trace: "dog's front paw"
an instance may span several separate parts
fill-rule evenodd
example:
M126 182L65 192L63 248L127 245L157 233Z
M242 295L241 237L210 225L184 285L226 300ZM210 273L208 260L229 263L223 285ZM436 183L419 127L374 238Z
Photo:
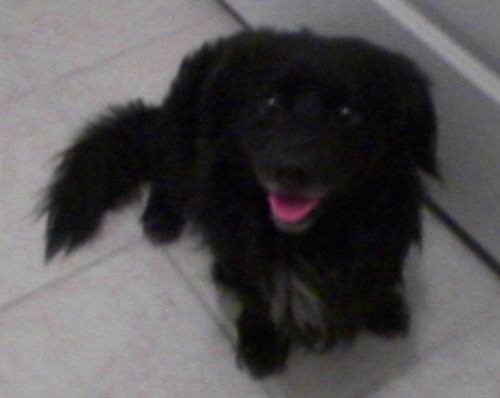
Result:
M237 363L240 368L246 369L256 378L262 378L281 371L284 369L288 352L288 345L270 334L264 335L260 334L252 337L252 339L246 339L246 341L240 341L237 356Z
M180 219L176 214L175 217L148 217L146 214L141 220L143 230L146 236L154 243L168 243L176 239L181 234L184 224L184 220Z
M167 206L156 201L156 202L151 201L146 208L141 219L143 230L147 237L154 243L168 243L176 239L181 234L186 221L184 217L180 213L173 210Z
M263 323L255 323L239 319L239 342L237 356L237 363L240 368L246 369L256 378L262 378L283 370L289 353L289 343L283 338L278 333L271 321Z
M373 304L372 309L366 323L367 329L372 332L387 337L405 336L409 329L410 319L406 303L399 289L395 289L392 291L388 292L377 299Z

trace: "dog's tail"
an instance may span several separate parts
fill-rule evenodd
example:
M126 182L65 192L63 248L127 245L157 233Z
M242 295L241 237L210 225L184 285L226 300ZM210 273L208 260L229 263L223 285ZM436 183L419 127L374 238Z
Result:
M126 105L114 107L83 130L76 140L62 155L41 205L41 213L47 215L46 239L46 261L50 260L57 252L63 250L67 253L89 239L96 231L105 212L122 204L137 193L141 185L147 178L149 172L148 155L151 135L159 118L161 109L146 105L139 100Z

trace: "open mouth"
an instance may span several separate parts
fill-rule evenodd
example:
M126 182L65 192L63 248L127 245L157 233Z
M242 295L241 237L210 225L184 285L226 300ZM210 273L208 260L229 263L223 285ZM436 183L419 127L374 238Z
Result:
M280 229L290 232L299 232L309 227L312 221L315 210L321 202L320 197L311 197L303 195L277 192L270 192L268 198L274 221Z

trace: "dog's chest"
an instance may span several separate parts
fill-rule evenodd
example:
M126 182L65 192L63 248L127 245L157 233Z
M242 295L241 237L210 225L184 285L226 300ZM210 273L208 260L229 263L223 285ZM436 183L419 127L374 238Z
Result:
M335 269L327 268L321 259L315 258L308 258L301 256L287 257L287 262L279 266L274 278L274 288L271 304L271 312L272 318L276 325L290 337L319 348L326 346L332 339L332 331L339 308L336 308L336 298L337 294L335 286L337 282L338 274Z

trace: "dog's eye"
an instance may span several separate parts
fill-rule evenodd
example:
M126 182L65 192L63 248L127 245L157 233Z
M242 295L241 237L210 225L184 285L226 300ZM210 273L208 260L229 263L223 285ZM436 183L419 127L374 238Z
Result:
M348 105L344 105L335 109L332 116L332 120L334 124L340 127L350 127L354 126L358 124L362 121L363 116L361 112L353 107Z
M275 95L273 95L263 99L259 104L258 108L261 115L266 116L270 116L276 113L280 110L282 105L279 97Z

